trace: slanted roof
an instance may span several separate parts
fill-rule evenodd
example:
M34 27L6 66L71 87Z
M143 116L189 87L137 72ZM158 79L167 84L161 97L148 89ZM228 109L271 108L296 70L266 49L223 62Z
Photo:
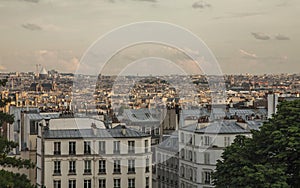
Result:
M153 117L152 113L154 112L147 109L125 109L123 115L124 113L125 118L131 121L132 122L155 122L155 123L159 122L159 120Z
M162 142L158 145L158 148L169 151L174 152L178 152L179 150L178 134L178 132L176 132L176 134L169 135L171 136L164 141Z
M97 129L97 127L94 131L93 128L89 128L91 129L66 129L50 130L46 130L44 134L44 138L47 139L70 139L81 138L79 139L86 138L133 138L150 137L150 135L132 129L126 128L126 132L127 133L123 134L121 129L117 128L118 129Z
M237 122L234 120L224 120L222 121L218 121L207 123L206 122L207 125L205 127L201 128L199 128L198 124L192 124L182 128L184 130L197 133L208 134L242 134L251 133L251 129L258 130L259 128L262 124L261 122L252 121L248 121L244 123Z

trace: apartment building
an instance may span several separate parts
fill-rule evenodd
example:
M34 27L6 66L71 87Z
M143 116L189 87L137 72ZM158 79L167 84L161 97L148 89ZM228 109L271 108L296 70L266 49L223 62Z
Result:
M252 129L258 130L262 123L253 121L241 122L234 120L219 120L213 122L205 123L205 122L187 125L182 127L179 131L179 148L180 152L179 157L179 182L180 188L207 188L214 187L212 184L211 173L215 170L216 166L217 160L221 159L221 155L225 148L231 144L237 135L244 135L250 138Z
M153 173L153 188L178 188L179 186L178 181L179 183L179 150L178 135L178 131L177 131L173 133L174 134L168 136L168 138L158 145L156 151L156 156L155 173Z
M51 128L51 121L40 127L37 142L37 186L51 188L109 188L148 188L152 187L152 169L151 136L129 128L120 125L110 129L99 128L93 124L88 128L80 128L66 129L63 125L59 128Z

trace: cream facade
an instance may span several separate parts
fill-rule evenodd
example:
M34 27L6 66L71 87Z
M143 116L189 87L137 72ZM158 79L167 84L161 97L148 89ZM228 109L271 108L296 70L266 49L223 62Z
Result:
M210 123L202 123L189 125L180 129L179 132L179 148L180 152L179 157L179 182L180 188L207 188L214 187L212 183L211 174L215 170L216 166L217 160L221 159L221 156L225 148L231 144L234 140L237 135L244 135L250 138L251 134L251 129L258 129L261 123L256 122L252 121L240 123L240 122L229 120L223 120Z
M129 129L123 126L118 126L112 129L104 129L93 126L88 129L59 129L51 130L51 122L49 127L41 127L37 141L37 187L45 186L48 188L103 188L107 187L116 188L148 188L152 187L152 175L151 168L152 164L151 139L149 135L141 133L135 130Z

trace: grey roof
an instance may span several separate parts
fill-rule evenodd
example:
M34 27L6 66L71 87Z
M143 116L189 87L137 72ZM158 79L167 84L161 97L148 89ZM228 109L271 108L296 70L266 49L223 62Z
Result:
M169 135L171 136L164 141L158 145L158 148L165 150L174 152L178 152L179 150L179 146L178 137L178 132L176 132L177 134L175 134Z
M261 108L257 110L257 113L263 115L267 115L267 110L263 108Z
M57 112L53 113L52 112L48 113L40 113L42 117L43 116L45 119L46 117L51 119L55 119L59 118L60 114L61 113L55 113Z
M125 109L124 112L124 116L125 114L126 118L132 122L159 122L159 120L153 117L153 111L151 111L147 109Z
M202 128L198 129L196 124L189 125L181 129L184 129L182 130L192 131L196 133L211 134L236 134L251 133L251 129L258 130L259 128L262 124L261 122L252 121L248 121L245 123L241 123L231 120L225 120L223 121L217 121L209 123L208 124L208 125Z
M229 111L230 114L233 115L243 116L255 114L253 110L247 109L234 109L230 108Z
M126 133L124 136L120 128L108 129L95 129L95 133L92 128L89 129L72 129L66 130L68 129L52 130L46 130L44 134L44 138L49 139L55 139L60 138L60 139L81 138L133 138L146 137L150 137L150 135L132 129L126 128Z
M28 118L31 120L42 120L43 118L44 117L39 114L35 113L29 113L31 114L27 114Z
M190 116L194 116L198 117L200 116L209 115L209 114L206 109L202 108L198 109L183 109L182 111L182 115L185 117Z

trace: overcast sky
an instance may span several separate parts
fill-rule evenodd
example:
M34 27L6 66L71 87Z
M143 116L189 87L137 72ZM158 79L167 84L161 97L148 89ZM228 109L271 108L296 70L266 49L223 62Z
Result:
M0 72L17 71L35 71L35 65L40 64L48 70L53 69L64 72L74 72L80 62L80 58L91 44L104 34L122 25L144 21L162 21L178 25L189 30L201 38L213 52L217 59L223 72L227 74L251 73L255 74L272 73L299 73L300 67L299 61L300 53L300 0L205 0L201 1L193 0L0 0ZM121 62L123 58L115 58Z

